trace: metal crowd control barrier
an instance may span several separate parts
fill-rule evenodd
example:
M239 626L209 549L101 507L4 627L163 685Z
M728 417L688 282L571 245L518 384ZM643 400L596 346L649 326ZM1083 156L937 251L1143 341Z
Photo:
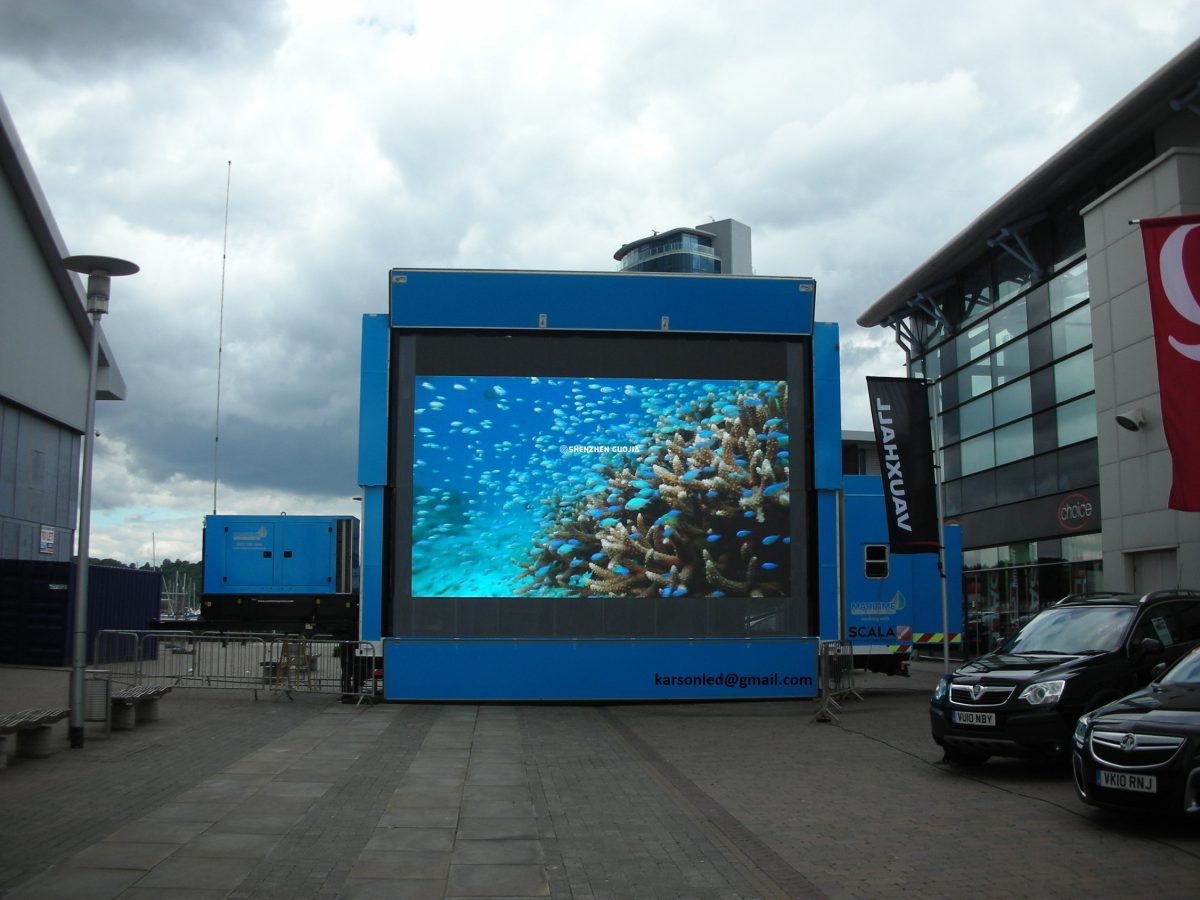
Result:
M818 662L819 696L820 704L813 720L821 722L840 721L836 713L842 711L841 701L849 696L862 701L862 697L855 688L852 643L844 641L821 641Z
M92 665L110 672L114 683L169 686L173 688L251 689L256 699L260 690L287 695L297 692L358 696L360 700L374 698L374 649L370 642L342 641L331 638L255 633L196 633L184 631L108 631L97 633Z

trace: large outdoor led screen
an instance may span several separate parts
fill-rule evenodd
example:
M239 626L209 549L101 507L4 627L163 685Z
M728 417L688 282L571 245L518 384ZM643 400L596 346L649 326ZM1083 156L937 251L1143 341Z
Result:
M411 592L413 598L786 597L792 592L788 387L785 379L598 377L499 374L423 374L419 368L413 378Z

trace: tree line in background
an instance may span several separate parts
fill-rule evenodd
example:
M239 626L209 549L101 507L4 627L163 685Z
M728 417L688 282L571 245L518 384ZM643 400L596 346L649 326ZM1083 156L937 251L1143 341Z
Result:
M173 560L164 558L156 568L162 573L164 590L194 591L197 596L201 593L203 564L199 562L191 562L181 559ZM110 558L99 559L89 557L89 565L136 569L142 571L151 571L155 568L149 563L126 563Z

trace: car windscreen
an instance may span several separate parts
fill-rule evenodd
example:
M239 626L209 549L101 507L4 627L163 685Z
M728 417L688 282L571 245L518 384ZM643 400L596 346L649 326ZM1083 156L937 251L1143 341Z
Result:
M1132 607L1071 607L1044 611L1001 646L997 652L1015 654L1047 653L1056 654L1080 654L1111 651L1119 647L1135 611Z
M1162 676L1158 683L1165 685L1200 684L1200 646L1192 651Z

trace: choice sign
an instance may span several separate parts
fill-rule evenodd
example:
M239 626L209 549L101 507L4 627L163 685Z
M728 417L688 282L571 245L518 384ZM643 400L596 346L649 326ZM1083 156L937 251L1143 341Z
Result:
M1086 494L1076 492L1067 495L1059 502L1056 515L1060 527L1064 530L1070 532L1080 531L1091 524L1096 512L1095 502Z

